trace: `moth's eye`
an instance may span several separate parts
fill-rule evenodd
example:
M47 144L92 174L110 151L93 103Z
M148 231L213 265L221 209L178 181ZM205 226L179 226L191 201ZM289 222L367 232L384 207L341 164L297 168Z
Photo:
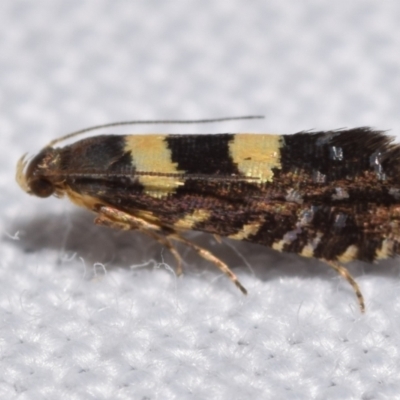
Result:
M32 180L29 182L29 186L32 194L42 198L48 197L54 193L55 189L54 185L49 181L43 178L39 178Z

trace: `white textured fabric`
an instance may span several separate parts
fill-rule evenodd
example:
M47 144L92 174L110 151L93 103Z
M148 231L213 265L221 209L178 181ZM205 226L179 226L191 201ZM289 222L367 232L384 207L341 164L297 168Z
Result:
M400 2L391 1L273 1L207 0L195 1L37 0L33 2L14 0L0 3L0 200L1 245L0 250L0 399L362 399L400 399L400 316L399 263L398 259L372 266L357 262L350 266L366 298L367 314L360 315L355 297L347 282L320 263L290 255L281 255L260 246L226 241L221 246L206 235L194 235L196 240L233 266L250 294L245 298L225 277L190 251L180 247L186 262L184 277L175 278L173 259L158 245L138 234L116 232L92 225L92 216L60 200L31 198L23 193L14 182L16 160L26 151L34 153L54 137L83 127L125 119L195 118L264 113L266 120L205 126L128 128L122 132L248 132L292 133L300 130L368 126L400 132Z

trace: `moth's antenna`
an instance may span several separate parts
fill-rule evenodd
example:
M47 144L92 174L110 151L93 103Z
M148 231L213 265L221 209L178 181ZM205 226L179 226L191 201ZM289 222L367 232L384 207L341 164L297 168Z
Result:
M183 124L206 123L211 123L238 120L263 119L265 116L240 116L238 117L227 117L211 119L187 120L138 120L117 122L105 124L94 126L73 132L65 135L59 138L52 141L48 144L48 147L51 147L60 142L82 134L88 132L105 128L127 125L148 124Z

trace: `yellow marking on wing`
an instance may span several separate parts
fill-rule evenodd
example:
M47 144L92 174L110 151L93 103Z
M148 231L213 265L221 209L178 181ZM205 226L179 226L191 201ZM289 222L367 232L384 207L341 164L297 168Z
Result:
M185 216L174 223L174 228L181 230L188 230L192 229L195 225L197 223L199 223L205 221L210 217L211 213L209 210L199 209L193 212L193 213L186 215Z
M277 241L272 244L272 248L275 250L282 252L284 247L287 242L284 240L280 240L278 241Z
M138 179L145 189L145 193L153 197L160 198L167 196L178 188L184 184L182 178L175 176L158 176L157 173L165 175L170 174L182 174L186 171L181 171L177 169L177 163L172 162L171 157L171 153L165 141L166 135L127 135L126 140L125 151L131 151L133 161L136 171L143 173L149 173L149 175L138 175Z
M230 153L234 162L236 163L240 172L248 177L259 178L259 183L271 182L273 179L273 168L281 169L280 152L284 142L282 136L278 135L250 134L236 134L229 145Z
M321 241L323 234L322 232L317 232L316 236L305 245L299 254L302 256L307 257L314 257L314 254L315 250Z
M237 240L243 240L248 238L252 235L255 235L259 231L261 224L260 222L252 222L254 223L247 224L243 226L241 230L234 234L228 236L229 238Z
M375 254L377 259L385 259L391 257L393 254L393 247L394 243L393 240L388 239L384 239L381 246L379 249L377 249Z
M339 262L344 263L346 263L355 260L357 257L358 251L358 247L355 245L349 245L346 250L337 258Z
M300 253L300 255L304 257L308 257L310 258L314 256L314 247L312 245L308 244L306 245L305 245Z

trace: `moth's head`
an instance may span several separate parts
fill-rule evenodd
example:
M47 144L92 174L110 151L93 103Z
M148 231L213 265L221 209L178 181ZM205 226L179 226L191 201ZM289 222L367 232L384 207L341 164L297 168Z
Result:
M51 171L51 167L54 163L57 153L53 147L45 147L42 151L35 156L29 163L26 159L26 154L18 161L17 166L16 180L22 189L29 194L44 198L50 196L55 192L57 188L55 184L51 179L51 175L48 173Z

